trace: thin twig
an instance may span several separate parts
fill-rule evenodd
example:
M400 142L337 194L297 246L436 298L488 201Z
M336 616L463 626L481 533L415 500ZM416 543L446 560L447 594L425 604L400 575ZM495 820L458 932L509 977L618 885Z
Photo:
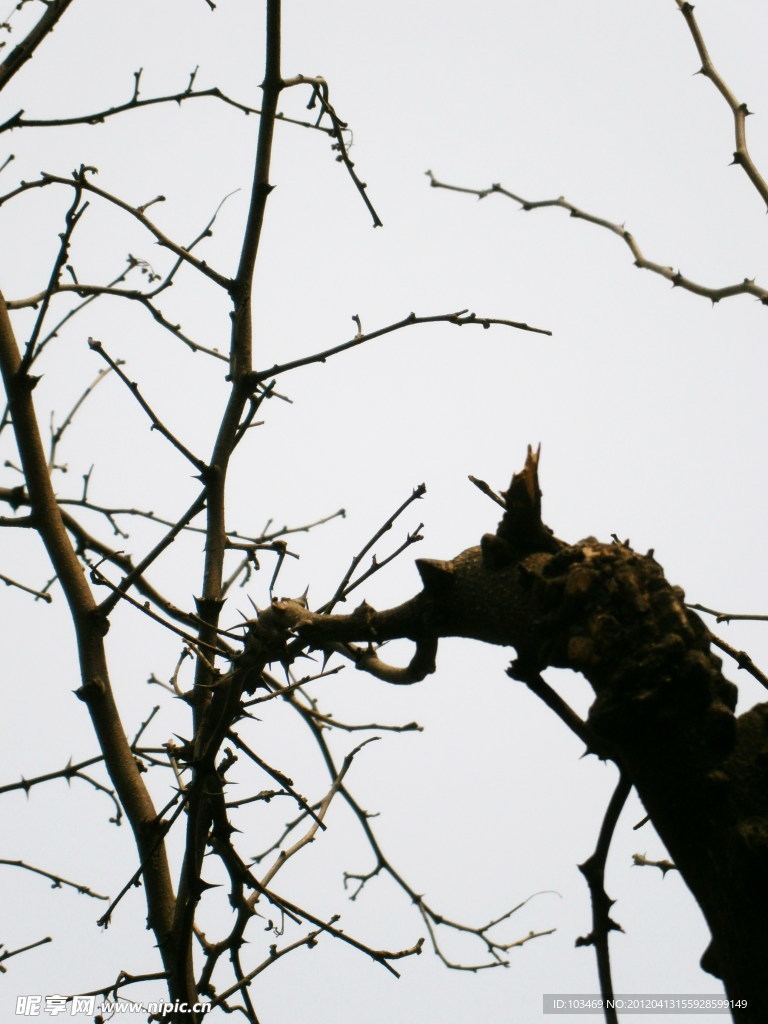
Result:
M411 504L423 497L426 492L426 486L422 483L415 488L412 492L388 518L353 558L344 576L338 585L333 595L317 612L324 614L329 613L338 602L344 599L353 587L350 584L353 574L365 556L375 545L381 537L391 529L396 521ZM421 539L417 529L413 535L414 539ZM411 534L409 538L400 550L411 542ZM391 555L386 561L391 561ZM370 575L370 571L365 575Z
M624 931L609 915L613 901L607 896L604 886L606 863L611 841L621 812L632 788L631 780L620 771L619 780L606 810L595 851L579 868L586 880L590 891L593 918L592 931L588 936L577 940L576 946L593 945L595 948L603 1007L606 1024L618 1024L611 973L608 935L611 930Z
M533 327L525 323L503 319L479 317L465 309L452 313L429 316L417 316L414 312L399 321L377 330L362 334L358 333L350 340L317 353L280 364L273 365L271 369L254 373L251 378L254 385L291 370L315 363L324 363L328 359L335 355L377 338L411 326L433 323L449 323L457 326L476 325L487 329L493 325L500 325L549 336L553 333L549 330Z
M743 294L752 295L768 306L768 290L755 284L754 279L746 279L736 284L720 287L712 287L695 282L670 266L665 266L647 259L635 238L624 226L586 212L562 197L543 200L528 200L495 183L484 190L450 185L438 180L431 171L427 171L432 187L471 194L481 199L493 194L501 195L520 204L523 211L552 207L558 207L565 210L575 219L580 219L603 228L623 239L635 258L635 267L648 270L668 280L673 286L710 299L714 304L725 298Z
M88 342L90 348L101 356L129 389L152 422L152 427L168 440L194 467L204 478L208 468L204 462L188 450L170 429L166 427L141 394L137 383L129 379L122 369L122 361L113 359L104 349L100 341L90 338Z
M340 119L329 100L329 91L327 81L319 76L311 78L301 75L284 81L284 87L307 84L312 87L312 95L307 109L313 109L318 102L323 113L328 116L332 125L330 132L336 140L334 147L338 154L336 159L344 165L358 192L362 198L372 218L374 228L384 226L367 193L367 184L360 179L355 170L355 165L349 156L348 147L344 137L344 131L348 129L348 125ZM320 118L316 124L319 128Z
M87 886L83 884L73 882L46 870L29 865L22 861L3 858L0 858L0 865L17 867L48 879L53 883L52 888L70 887L82 894L104 901L110 897L96 893Z
M37 590L19 582L3 574L0 574L0 581L8 586L15 588L34 596L35 598L43 600L50 604L53 600L52 596L48 593Z

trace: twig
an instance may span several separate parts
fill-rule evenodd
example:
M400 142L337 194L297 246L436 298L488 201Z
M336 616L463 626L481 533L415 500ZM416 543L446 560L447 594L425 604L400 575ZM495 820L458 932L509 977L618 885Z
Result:
M95 172L96 168L84 166L75 172L73 178L65 178L45 171L40 178L23 183L0 198L0 206L22 193L38 188L45 188L51 185L60 185L77 188L95 195L133 217L164 247L219 286L229 291L232 283L229 278L217 272L206 263L193 255L185 248L172 240L144 215L141 207L134 206L119 197L96 186L86 175Z
M82 194L80 184L80 178L84 176L82 170L75 175L76 183L74 197L70 207L65 216L65 228L60 237L60 244L38 314L22 360L22 369L26 372L33 361L40 332L50 304L51 298L58 286L60 275L66 261L73 232L87 208L87 203L81 204Z
M741 614L718 611L698 603L694 603L686 605L691 609L715 616L717 623L728 623L732 621L768 621L768 615L764 614Z
M60 127L79 125L94 125L101 124L111 118L126 112L153 105L174 104L180 105L188 100L201 99L213 99L232 107L248 115L261 115L261 110L243 103L227 95L217 87L199 90L188 89L176 93L143 99L133 95L129 101L86 114L60 118L26 118L21 110L0 124L0 133L17 129ZM333 136L335 130L309 121L292 118L279 113L276 119L282 122L314 130Z
M493 318L480 318L464 309L453 313L428 316L418 316L414 313L393 324L365 334L357 334L350 340L320 352L281 364L276 364L270 369L252 374L252 384L258 384L270 378L297 368L315 363L323 363L328 359L335 355L377 338L411 326L432 323L448 323L458 326L477 325L487 329L494 324L551 336L552 332L548 330L534 327L522 322Z
M510 949L520 947L534 939L554 933L555 929L528 932L528 935L508 943L501 943L489 938L488 933L496 926L512 916L532 899L543 893L536 893L509 910L499 917L482 926L469 926L443 918L429 909L420 897L416 902L429 933L436 954L443 964L450 969L475 973L480 970L510 965L508 959L502 955L508 953ZM442 925L464 933L474 934L485 942L487 950L492 959L488 962L477 964L462 964L453 961L446 956L437 942L434 929L434 925Z
M505 500L492 489L486 482L471 475L467 478L484 494L506 511L507 507Z
M163 436L197 469L201 476L205 477L208 468L203 461L191 453L181 441L162 422L141 394L137 383L130 380L121 368L121 361L115 360L105 351L101 342L89 337L88 346L100 355L128 388L134 396L141 407L150 419L153 427Z
M579 868L586 880L590 891L593 918L592 931L588 936L577 939L576 946L591 945L595 947L603 1006L606 1024L618 1024L611 973L608 935L611 930L624 931L609 915L613 902L607 895L604 887L605 867L612 837L621 812L632 788L631 781L620 771L619 780L606 810L595 851Z
M5 961L15 956L46 944L54 940L50 937L46 937L13 950L7 950L0 952L0 965ZM0 966L0 971L5 973L6 969Z
M152 843L147 845L147 849L138 868L134 872L97 922L100 927L108 927L112 914L127 893L136 886L145 872L146 865L150 865L158 850L162 849L165 838L186 805L187 794L179 792L174 795L157 816L157 830ZM176 809L169 819L163 818L167 811L178 803Z
M702 67L698 73L709 79L724 98L733 114L736 150L733 155L733 164L741 166L768 208L768 185L759 172L748 151L746 136L746 118L750 113L746 103L740 103L714 66L710 57L694 14L694 5L683 0L675 0L686 22L702 62Z
M580 219L606 229L623 239L635 258L635 267L648 270L667 279L672 285L707 298L716 303L723 299L742 294L752 295L768 306L768 290L755 284L754 280L745 278L741 283L717 288L699 284L673 268L649 260L644 256L634 236L622 225L591 214L579 208L561 196L555 199L529 201L496 183L483 190L449 185L438 180L431 171L427 171L432 187L471 194L481 199L493 194L502 195L520 204L523 212L548 207L558 207L565 210L575 219Z
M51 594L37 590L19 582L3 574L0 574L0 581L8 586L16 588L48 603L51 603L53 599Z
M380 738L374 736L365 740L356 747L345 757L338 775L332 784L327 794L319 804L319 808L316 814L309 807L304 812L312 816L312 823L306 833L293 843L291 847L286 850L281 850L271 867L266 872L261 881L262 888L268 886L277 873L289 859L314 840L319 827L325 829L324 820L333 799L341 787L342 782L358 752L369 743L376 741Z
M354 556L344 576L338 585L332 597L322 607L318 609L318 613L329 613L339 601L344 600L346 596L357 584L350 586L352 576L364 557L375 545L381 537L391 529L396 521L411 504L423 497L426 492L426 486L422 483L415 488L409 497L405 500L364 545L362 549ZM416 540L422 538L418 535L419 527L415 532L396 553ZM390 561L394 555L388 557L386 561ZM370 569L366 575L370 575Z
M336 140L334 147L337 151L337 161L343 163L359 194L362 198L372 218L374 228L379 226L383 226L378 214L370 200L367 193L367 184L359 178L354 168L354 164L350 158L343 134L348 129L348 125L339 118L329 100L329 91L327 81L319 76L311 78L301 75L284 81L284 87L307 84L312 87L312 95L307 109L313 109L316 103L320 104L323 113L331 119L332 128L330 132Z
M524 683L539 699L543 701L585 745L588 751L600 754L600 756L609 756L603 746L603 741L598 741L587 723L583 721L563 699L543 678L539 672L525 665L518 659L513 662L506 672L509 677Z
M108 375L112 370L111 366L99 371L96 377L82 392L69 412L65 417L59 427L54 430L51 424L51 441L48 460L49 466L53 468L56 450L65 432L71 425L75 416L84 403L94 390ZM117 365L123 365L120 360Z
M318 827L326 828L321 819L307 802L294 788L292 780L278 770L272 767L255 753L232 729L227 732L227 737L240 749L259 767L285 789L287 793L291 796L307 815L311 817Z
M746 671L751 675L766 688L768 689L768 676L757 667L748 653L738 650L714 634L710 633L710 637L713 644L736 661L738 668Z
M482 928L460 925L435 912L394 867L384 853L371 825L372 815L361 807L346 787L342 785L339 791L357 819L375 860L375 867L367 875L356 875L345 873L345 884L355 880L360 883L350 898L354 900L360 893L367 881L384 871L419 909L422 916L428 918L435 926L443 926L473 934L480 938L489 950L499 951L521 943L512 943L506 948L494 943L490 944L485 932L495 924L509 917L517 908L513 909ZM286 697L289 702L304 720L317 743L331 779L336 779L338 771L321 727L314 719L311 711L302 704L295 693ZM454 965L442 953L435 929L428 927L430 939L434 950L448 966L464 969L461 965ZM492 952L492 959L486 966L502 966L502 959ZM482 965L477 965L474 969L480 969ZM528 938L536 937L532 933Z
M143 604L124 592L120 586L114 584L100 572L97 566L90 565L90 570L93 582L108 587L120 599L125 601L147 616L184 640L201 655L200 649L204 648L216 655L229 656L232 652L224 647L211 644L201 640L168 622L150 608L147 602Z
M15 867L40 875L50 880L53 884L52 888L60 888L64 886L73 888L80 893L99 900L107 900L109 897L96 893L87 886L79 883L75 883L48 871L27 864L20 860L13 860L4 858L0 858L0 865Z
M86 774L83 769L104 761L104 757L99 755L73 765L71 761L62 769L40 775L30 779L21 778L19 782L0 785L0 795L9 792L22 790L27 794L35 786L58 779L65 779L69 785L73 778L80 779L92 786L95 790L105 793L111 800L115 808L115 816L109 820L116 825L120 825L122 818L122 809L115 795L114 791Z

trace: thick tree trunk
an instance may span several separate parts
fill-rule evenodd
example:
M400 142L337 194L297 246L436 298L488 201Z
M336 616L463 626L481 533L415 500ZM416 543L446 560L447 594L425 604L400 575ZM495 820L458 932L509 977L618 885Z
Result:
M258 648L270 632L292 629L313 646L408 637L416 641L418 653L407 670L389 670L370 652L359 653L359 666L397 682L412 682L431 671L437 637L462 636L516 648L518 672L538 672L549 666L570 668L585 674L596 694L587 722L595 751L616 761L637 790L654 825L703 912L713 935L702 966L723 980L728 998L747 1002L732 1012L738 1022L768 1021L768 705L762 704L736 718L736 687L722 676L720 659L711 652L708 629L685 605L683 591L669 584L651 554L641 555L618 543L607 545L590 538L573 545L557 540L541 522L536 457L530 453L524 471L515 476L506 497L507 510L496 533L449 562L419 562L424 591L398 608L378 613L364 604L349 616L319 616L290 601L278 602L255 625L251 641Z

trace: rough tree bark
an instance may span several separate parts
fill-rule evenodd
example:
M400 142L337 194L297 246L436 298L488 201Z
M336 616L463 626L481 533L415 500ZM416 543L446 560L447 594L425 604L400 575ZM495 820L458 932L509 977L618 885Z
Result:
M638 792L653 823L704 914L713 937L701 965L722 980L730 1000L746 1000L747 1006L732 1010L735 1021L765 1021L768 946L768 704L761 704L736 717L736 687L722 676L720 659L711 652L709 630L685 604L683 590L668 583L652 552L643 555L620 543L604 544L591 537L572 545L557 539L541 520L537 454L529 453L524 470L513 477L497 531L449 562L417 561L424 586L421 592L397 608L377 612L365 603L349 615L320 615L292 600L277 601L252 624L246 659L258 668L272 660L290 660L299 648L344 649L363 669L391 682L414 683L433 670L439 637L462 636L517 649L509 674L527 681L549 666L581 671L596 692L583 735L594 753L614 761ZM380 662L372 644L403 637L416 641L416 654L407 669L393 669ZM368 649L349 647L353 641L368 641Z

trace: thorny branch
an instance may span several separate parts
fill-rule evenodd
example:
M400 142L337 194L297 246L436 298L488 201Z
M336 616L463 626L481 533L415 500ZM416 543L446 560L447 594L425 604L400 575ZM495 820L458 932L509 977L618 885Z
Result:
M768 306L768 289L758 286L753 279L745 279L735 284L719 287L712 287L698 283L670 266L665 266L646 258L634 236L624 226L586 212L562 197L543 200L528 200L510 191L500 184L496 183L484 189L476 189L451 185L440 181L428 170L431 187L472 194L481 199L493 194L501 195L520 204L523 211L552 207L564 209L575 219L580 219L606 229L623 239L635 258L635 267L648 270L663 277L674 286L708 298L715 304L723 299L742 294L752 295Z
M385 854L371 823L373 815L362 807L353 795L345 786L341 785L339 791L356 818L374 857L374 867L364 874L344 872L345 886L355 883L349 898L356 900L368 882L382 873L389 876L417 908L426 925L433 949L445 965L456 969L473 971L496 966L503 966L507 963L502 953L532 938L551 933L547 931L531 933L527 938L504 944L490 938L488 934L494 927L510 917L525 904L520 904L493 921L481 927L470 926L450 920L436 910L410 885ZM457 964L450 960L444 952L437 933L439 927L475 935L485 947L490 957L488 961L474 965ZM292 694L287 698L306 723L321 751L329 774L333 778L338 778L338 773L333 755L323 732L323 723L318 721L313 708L298 694ZM301 819L291 825L295 828Z
M186 89L177 93L146 98L139 98L139 85L143 69L139 69L134 75L134 89L130 100L93 112L69 117L45 119L24 117L24 111L19 111L0 125L0 133L17 129L60 127L79 125L99 125L111 118L126 112L156 105L175 104L179 106L190 100L201 99L212 99L238 110L247 115L261 115L261 110L243 103L229 96L217 87L205 89L194 89L198 68L192 72ZM312 121L302 121L278 112L276 119L285 123L315 130L331 136L335 134L334 128L318 124Z
M600 989L604 1002L604 1013L606 1024L619 1024L614 1002L614 994L610 962L608 935L611 930L623 930L609 915L614 901L609 898L604 888L607 857L619 817L633 786L622 772L619 780L606 810L595 851L579 868L586 879L590 892L593 916L593 926L590 934L577 940L577 946L594 946L597 960Z
M282 536L312 526L284 528L243 540L227 524L226 491L232 457L277 376L412 325L437 323L488 328L496 324L547 335L551 332L512 320L480 317L466 310L424 317L414 315L366 334L356 315L357 335L339 345L259 371L267 362L254 337L252 308L259 295L255 275L269 195L273 136L283 89L308 84L319 118L312 127L326 132L377 226L381 223L349 156L347 128L330 103L324 78L281 77L280 2L267 0L267 58L261 111L243 107L215 90L194 91L194 72L184 94L140 100L138 71L131 101L78 118L41 122L14 115L0 129L96 122L143 106L208 96L260 115L251 193L236 274L231 279L191 253L213 224L184 246L159 229L146 213L162 196L137 205L96 186L86 165L68 178L46 173L0 197L0 205L50 185L75 189L46 289L9 305L39 308L25 359L20 361L5 308L0 305L0 335L6 383L27 486L0 491L14 513L23 506L30 514L4 519L1 525L39 529L71 608L80 647L83 684L78 694L89 707L115 792L84 773L90 761L0 789L26 789L53 778L81 778L123 806L137 838L138 866L102 919L106 924L123 895L141 880L165 971L139 978L123 973L104 993L145 978L168 978L172 997L192 1002L200 995L231 1011L234 996L243 999L245 1019L258 1021L247 985L266 968L294 948L314 946L323 933L348 944L396 973L391 961L421 952L422 939L398 951L379 950L346 933L336 915L325 920L276 892L271 884L283 865L321 837L332 801L340 797L354 813L375 861L369 873L344 875L353 900L377 874L387 874L418 909L436 952L447 966L471 971L506 964L510 950L550 931L537 931L508 942L491 934L528 901L476 928L445 917L411 886L384 853L367 813L346 785L354 756L373 736L338 761L329 737L333 731L418 729L418 725L349 724L323 712L311 693L335 668L295 681L291 664L310 649L351 657L357 667L392 683L414 682L434 670L439 636L466 635L504 645L527 613L513 604L496 613L484 592L461 588L500 569L508 581L522 561L533 579L547 559L577 560L572 548L554 539L540 521L534 457L530 455L517 496L515 480L504 500L505 515L496 536L449 563L419 561L425 592L387 616L365 605L349 616L326 615L364 581L420 539L420 525L383 559L371 552L424 488L417 488L353 558L330 600L316 613L299 601L277 601L250 625L242 656L232 659L232 632L220 628L224 596L243 566L225 578L224 557L235 548L253 565L256 550L269 544L280 557ZM195 456L160 419L115 359L106 357L112 370L128 385L152 424L203 477L198 495L177 520L134 509L101 506L87 498L89 474L80 500L55 496L50 480L56 447L89 389L53 436L48 459L43 452L31 398L35 383L28 366L65 322L97 296L139 301L158 323L193 349L224 357L193 342L153 304L184 265L227 292L232 304L227 401L208 460ZM194 654L194 685L182 688L180 658L170 689L193 717L191 733L157 747L137 746L152 717L147 717L130 744L112 699L103 642L111 614L123 600L168 627L163 615L189 628L177 631ZM133 256L126 271L107 286L81 284L67 257L72 234L89 199L98 198L135 220L176 259L164 278ZM259 752L253 715L266 715L277 706L287 707L304 720L331 776L320 797L309 795ZM182 533L204 532L205 562L195 612L178 609L147 580L147 573ZM300 812L274 844L248 865L237 851L235 810L267 803L276 795L294 801ZM140 516L165 527L162 537L141 559L103 543L74 518L71 507L104 517L123 540L117 516ZM520 657L514 672L596 752L614 749L591 721L583 723L541 678L539 661ZM212 886L203 875L214 857L228 876L227 894L236 921L218 941L208 941L197 924L198 911ZM243 964L247 926L267 911L277 918L268 929L302 928L302 934L255 956L256 967ZM440 928L475 936L488 958L471 966L454 962L441 946ZM403 636L415 641L416 653L407 669L391 669L377 655L383 640ZM237 763L249 762L270 777L272 790L242 792L230 800ZM184 864L175 889L165 860L165 839L178 822L186 828ZM164 772L174 788L166 807L156 810L142 779L147 772ZM84 300L44 336L52 298L63 293ZM82 574L93 553L124 573L117 584L95 567ZM235 984L214 986L214 970L221 957L230 958ZM448 590L474 607L457 617L439 603ZM147 274L148 291L121 287L129 269ZM46 32L68 5L49 0ZM280 684L267 670L271 663L282 662L290 681ZM108 585L111 594L98 605L90 583ZM253 869L268 852L276 855L262 877ZM192 951L196 942L203 954L198 973ZM583 559L599 559L605 552L589 548ZM580 657L587 661L585 638L578 636ZM256 490L263 488L257 467L253 475ZM16 66L29 58L16 48ZM231 663L219 669L218 653Z
M745 173L768 208L768 184L758 170L748 150L746 135L746 118L750 113L746 103L739 101L716 69L710 57L701 32L694 14L694 5L684 0L675 0L686 22L702 62L702 66L699 73L710 80L726 101L733 115L736 149L733 155L733 163L743 168Z
M625 226L584 211L561 196L553 199L535 200L526 199L497 183L480 189L449 184L440 181L431 170L426 172L432 187L470 194L482 199L493 194L501 195L518 203L523 211L552 207L564 209L575 219L580 219L614 233L624 241L634 258L635 266L652 272L668 280L673 286L710 299L713 304L736 295L752 295L763 304L768 305L768 289L757 285L753 279L746 278L734 284L718 287L704 285L691 279L678 270L646 258L634 236ZM736 148L733 154L733 164L741 167L768 208L768 185L758 169L748 150L746 134L746 119L750 112L746 103L739 101L713 64L694 13L694 5L684 0L675 0L690 32L702 63L699 73L710 80L728 104L733 116Z

